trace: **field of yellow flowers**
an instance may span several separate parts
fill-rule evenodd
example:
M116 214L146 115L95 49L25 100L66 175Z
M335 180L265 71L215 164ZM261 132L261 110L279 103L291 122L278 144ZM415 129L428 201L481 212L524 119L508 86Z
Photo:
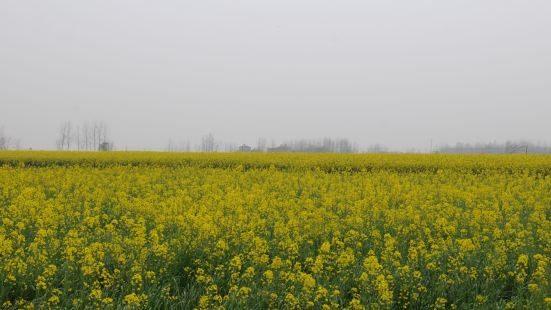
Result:
M488 309L542 309L551 308L551 157L518 155L487 156L415 155L199 154L145 153L0 152L0 308L9 309L56 308L126 308L167 309L179 308L384 309Z

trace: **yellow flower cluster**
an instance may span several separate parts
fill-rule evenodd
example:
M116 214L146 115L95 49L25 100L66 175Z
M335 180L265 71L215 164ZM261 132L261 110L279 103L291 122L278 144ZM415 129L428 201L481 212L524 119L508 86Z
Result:
M177 308L394 309L517 308L544 309L551 306L551 156L352 155L257 154L91 153L52 152L0 152L0 307L8 309L57 308Z

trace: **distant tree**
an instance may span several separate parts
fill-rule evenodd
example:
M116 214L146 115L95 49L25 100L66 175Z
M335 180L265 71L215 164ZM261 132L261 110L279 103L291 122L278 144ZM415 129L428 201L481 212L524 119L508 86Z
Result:
M263 152L265 152L267 149L267 142L266 138L261 138L263 137L259 138L257 144L256 151Z
M9 137L6 137L4 133L3 128L0 128L0 150L6 150L8 149L9 141Z
M20 141L11 137L6 135L3 129L4 128L0 128L0 150L9 150L13 149L17 150L20 149Z
M93 123L85 122L82 126L78 124L75 128L69 120L61 124L56 142L56 146L58 150L71 150L71 149L92 151L93 150L100 150L100 146L105 143L112 144L109 140L109 132L106 123L94 121Z
M165 147L165 151L170 152L175 152L175 146L171 139L170 139L168 143L166 149Z
M325 137L323 140L322 144L322 148L324 152L335 152L335 147L334 143L331 138Z
M469 143L457 143L453 146L444 145L439 147L437 151L440 153L472 154L500 154L523 153L536 153L547 154L551 153L551 146L538 144L523 140L517 142L511 141L507 141L502 144L496 142L484 143L477 143L473 144Z
M61 124L59 130L59 135L56 144L58 150L62 150L69 149L71 144L70 140L72 139L71 134L71 128L72 126L70 121L66 121Z
M90 136L90 126L88 122L85 122L83 125L81 134L82 134L83 145L83 149L85 150L89 150L91 149Z
M366 151L369 153L384 153L388 152L388 149L385 147L379 144L374 144L370 146L369 146Z
M224 151L227 152L236 152L238 150L238 146L234 143L225 143L224 146Z
M215 152L218 150L218 146L212 133L210 133L202 137L201 144L201 152Z
M81 143L81 130L80 125L77 125L73 134L73 139L75 143L77 150L80 151L82 146Z
M171 139L170 139L165 150L165 151L172 152L190 152L191 150L191 145L189 139L184 141L176 142L175 142Z
M344 138L340 138L335 140L326 137L326 138L314 140L312 139L301 139L287 142L283 144L278 147L272 147L268 148L268 152L296 152L319 153L337 152L338 153L351 153L358 152L358 147L356 143L351 143L348 139Z
M92 125L92 142L93 140L92 148L93 150L97 150L99 145L99 127L96 121Z

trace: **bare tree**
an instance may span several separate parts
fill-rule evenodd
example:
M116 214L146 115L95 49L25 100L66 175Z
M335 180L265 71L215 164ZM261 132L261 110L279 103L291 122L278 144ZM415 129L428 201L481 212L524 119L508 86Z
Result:
M218 150L218 146L212 133L210 133L202 137L201 144L201 151L204 152L215 152Z
M10 137L5 134L3 128L0 128L0 150L8 150L11 148L14 143L14 142L13 138ZM15 142L15 144L18 144L18 142Z
M189 139L184 141L176 142L171 139L170 139L165 149L165 151L170 152L190 152L191 150L191 145Z
M70 150L72 142L73 137L72 134L72 123L69 121L68 121L65 126L65 134L66 140L67 150Z
M106 140L108 140L108 128L105 122L102 121L101 123L100 121L101 135L100 134L101 139L100 144L110 143Z
M94 122L92 126L92 139L93 143L92 144L92 149L96 151L99 145L98 140L98 126L96 122Z
M67 122L62 123L59 129L59 134L58 138L56 142L57 149L60 150L69 149L71 142L70 144L71 136L70 137L71 129L71 124L68 120Z
M499 143L495 141L487 143L456 143L454 146L444 145L438 147L436 152L443 153L472 154L479 154L483 153L492 154L499 154L522 153L526 154L530 153L551 154L551 146L547 145L536 144L532 142L524 140L516 141L512 141L508 140L503 143Z
M367 146L366 152L371 153L386 153L388 152L388 148L380 144L373 144L368 147Z
M75 128L69 120L60 125L58 140L57 138L56 143L57 149L62 150L68 150L72 149L83 150L101 150L109 150L113 148L113 143L109 141L109 133L107 124L104 122L85 122L82 126L78 124Z
M237 151L238 147L235 143L225 143L224 146L224 151L227 152L233 152Z
M257 146L256 150L260 152L265 152L267 149L267 139L262 137L258 139Z
M74 135L73 139L76 145L77 150L80 151L81 149L81 130L80 125L77 125L75 129Z
M83 125L82 132L84 142L83 143L84 147L82 147L86 150L90 150L91 148L90 129L90 124L87 122L86 121Z
M175 146L171 139L170 139L168 143L166 149L165 147L165 151L170 152L175 152Z
M358 152L358 147L356 143L351 143L348 139L344 138L339 138L335 140L326 137L322 139L301 139L292 141L288 141L278 147L272 147L268 148L268 152L296 152L319 153L337 152L338 153L351 153Z
M0 150L7 150L8 148L8 139L4 134L3 128L0 128Z

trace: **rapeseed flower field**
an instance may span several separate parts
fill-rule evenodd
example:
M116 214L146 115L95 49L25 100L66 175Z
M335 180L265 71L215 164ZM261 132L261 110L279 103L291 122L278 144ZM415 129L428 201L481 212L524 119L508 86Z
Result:
M241 309L551 309L551 156L514 155L461 155L197 154L151 153L0 152L0 307L4 309L92 308L101 309Z

